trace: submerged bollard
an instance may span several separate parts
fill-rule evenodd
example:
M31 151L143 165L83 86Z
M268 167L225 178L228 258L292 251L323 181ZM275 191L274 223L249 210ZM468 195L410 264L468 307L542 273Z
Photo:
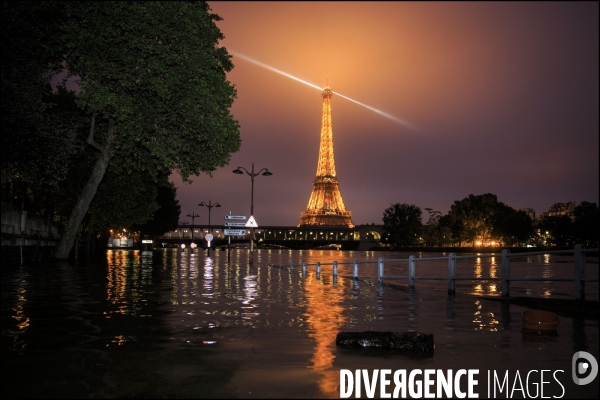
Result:
M450 293L454 293L455 291L456 265L456 254L451 252L448 256L448 292Z
M505 297L509 296L510 290L510 250L504 249L501 253L501 296Z
M316 265L317 279L320 279L321 267L320 262L317 262Z
M384 260L383 258L379 258L378 261L378 279L380 282L383 278L384 272Z
M290 263L290 270L293 271L294 269L294 264L292 263Z
M353 279L356 280L358 279L358 261L356 260L354 260L353 267Z
M306 264L304 261L302 264L302 276L305 277L306 275Z
M415 286L416 268L415 256L411 255L410 257L409 255L409 287L413 287Z
M333 261L333 285L335 286L337 285L338 271L338 265L337 261Z

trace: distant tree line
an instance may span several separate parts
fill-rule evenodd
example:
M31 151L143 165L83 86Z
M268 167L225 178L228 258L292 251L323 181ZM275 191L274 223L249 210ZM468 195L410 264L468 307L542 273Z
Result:
M480 195L471 194L464 199L455 201L446 216L430 208L424 208L428 213L428 220L423 224L421 209L414 204L395 203L385 210L383 216L383 242L394 247L421 246L438 247L459 246L463 247L488 246L503 246L507 247L528 245L570 247L576 244L584 244L588 247L597 247L600 235L600 216L598 204L584 201L575 208L573 220L568 216L548 216L535 221L524 211L514 209L499 201L496 195L488 193Z
M227 164L231 154L240 149L239 125L229 111L237 92L225 75L234 67L226 49L217 44L223 37L215 22L221 18L212 12L206 2L132 2L2 1L1 62L2 174L2 202L63 226L61 239L54 256L67 259L75 241L84 240L88 252L93 242L106 242L109 227L138 229L150 234L163 233L177 226L180 210L176 197L176 189L167 178L176 171L187 182L189 176L212 171ZM61 73L77 80L78 90L73 93L59 77Z

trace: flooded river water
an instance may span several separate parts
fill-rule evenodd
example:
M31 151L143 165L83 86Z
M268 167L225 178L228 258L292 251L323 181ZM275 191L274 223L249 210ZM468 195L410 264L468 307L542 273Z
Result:
M440 370L479 369L477 392L482 399L490 396L488 373L506 377L511 391L497 392L496 397L534 397L534 390L544 389L543 397L570 398L598 398L598 377L588 386L574 384L571 367L573 353L584 350L599 359L599 319L559 313L560 323L555 335L524 334L521 314L526 307L481 298L500 295L498 281L458 281L455 295L447 294L447 282L418 280L414 289L409 289L406 280L378 282L370 277L355 281L344 277L352 274L351 264L340 264L338 280L332 278L331 267L324 267L318 280L313 266L303 275L299 263L373 261L362 269L360 275L376 275L376 260L407 258L409 254L380 252L257 250L252 265L248 263L249 250L240 249L231 252L171 249L153 251L109 250L105 259L74 263L57 262L2 269L2 398L38 398L340 398L340 369ZM335 337L339 331L416 331L433 335L436 347L433 356L415 357L403 355L367 354L335 346ZM573 256L528 256L513 261L510 272L518 276L573 277ZM573 282L512 282L511 296L565 299L573 298ZM465 260L458 264L458 274L499 277L499 257ZM447 275L447 261L418 263L417 275ZM406 263L386 263L386 275L406 275ZM598 301L598 283L586 284L586 299ZM598 259L587 265L587 277L598 277ZM416 257L441 255L422 253Z

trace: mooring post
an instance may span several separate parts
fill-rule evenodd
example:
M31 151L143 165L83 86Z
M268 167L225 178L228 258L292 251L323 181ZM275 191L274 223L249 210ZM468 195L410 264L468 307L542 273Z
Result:
M290 263L290 271L293 271L294 269L294 264L292 263Z
M302 276L305 277L306 275L306 264L304 261L302 264Z
M415 285L415 277L416 267L415 260L415 256L411 255L410 257L409 255L409 287L414 287Z
M337 261L333 261L333 285L335 286L337 285L338 271L338 263Z
M353 267L353 279L356 280L358 279L358 261L356 260L354 260Z
M506 297L510 295L510 250L504 249L501 253L501 296Z
M455 291L456 265L456 254L451 252L448 256L448 292L450 293L454 293Z
M384 273L384 260L383 258L379 258L378 261L378 280L381 281L382 281Z
M316 278L319 279L320 279L321 267L321 266L320 262L317 262L316 265L316 275L317 273Z
M580 300L585 300L585 295L584 291L585 289L585 281L583 280L585 277L585 254L582 250L584 249L584 245L580 244L576 244L574 251L574 293L575 299Z

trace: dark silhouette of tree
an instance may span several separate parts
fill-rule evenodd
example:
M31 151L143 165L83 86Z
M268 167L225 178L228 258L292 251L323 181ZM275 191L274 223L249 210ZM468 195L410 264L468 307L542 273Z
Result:
M450 232L443 229L439 222L442 216L441 212L434 210L431 208L425 208L429 215L428 222L423 226L422 231L422 237L425 245L430 246L442 246L446 235L450 236Z
M384 211L383 220L383 233L396 247L418 245L422 226L422 212L420 208L416 206L403 203L395 203Z
M135 229L140 231L140 235L155 238L169 231L177 229L181 208L179 202L176 198L176 188L173 183L169 183L169 185L159 187L156 199L159 207L154 213L152 218L141 225L135 226Z
M483 244L488 243L492 238L492 234L493 226L499 203L496 195L488 193L487 194L477 195L471 194L464 199L455 201L449 212L452 216L452 226L450 227L454 240L458 241L461 245L468 244L475 246L477 241Z
M237 93L225 76L234 67L225 48L218 46L218 41L224 37L214 23L221 18L211 12L206 2L64 2L63 6L68 18L55 28L55 51L65 55L63 62L70 74L78 77L80 88L77 103L90 117L88 144L98 151L97 160L68 220L55 254L56 258L67 258L78 230L113 158L118 157L121 162L113 166L116 174L130 174L134 171L142 171L152 180L173 171L177 171L185 181L191 175L212 171L228 162L231 153L237 151L240 145L239 126L229 111Z
M533 222L530 216L525 212L521 210L518 211L501 203L499 203L494 222L492 236L506 246L518 246L530 240L535 234Z
M548 236L547 245L552 245L562 247L567 247L573 245L573 224L570 217L566 215L560 216L549 216L542 218L538 225L541 232L548 232Z
M75 96L60 87L57 93L53 93L50 83L52 78L61 68L62 53L57 53L49 45L48 38L53 36L55 25L64 22L64 6L57 2L15 2L3 1L1 16L1 88L0 115L2 123L1 147L2 200L33 214L45 215L51 220L53 210L52 195L57 189L60 182L65 180L73 155L80 151L82 145L77 136L78 129L85 124L85 119L72 113L79 113L75 103Z
M573 226L573 230L575 242L583 244L587 247L599 247L600 229L600 213L598 205L587 201L584 201L574 208L574 214L575 220Z

